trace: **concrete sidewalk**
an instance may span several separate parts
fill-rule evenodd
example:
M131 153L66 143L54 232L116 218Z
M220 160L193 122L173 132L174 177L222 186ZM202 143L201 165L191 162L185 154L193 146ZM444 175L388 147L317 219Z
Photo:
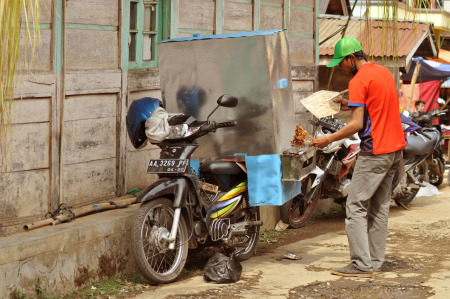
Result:
M8 298L17 291L32 297L36 295L35 287L37 282L47 295L58 296L72 293L102 279L110 278L117 275L137 270L131 252L130 243L131 245L130 232L133 218L141 204L134 204L122 209L110 210L99 213L77 218L72 222L49 226L0 238L0 298ZM264 223L263 230L274 228L279 219L279 207L265 206L261 208L261 216ZM315 212L316 214L328 212L333 204L331 199L322 199L319 203Z
M100 279L111 277L120 273L136 271L135 265L130 250L130 229L133 218L140 204L135 204L122 209L112 210L78 218L71 222L42 228L5 237L0 238L0 298L8 298L18 290L28 296L36 296L35 287L38 280L41 288L53 296L59 296L71 293Z

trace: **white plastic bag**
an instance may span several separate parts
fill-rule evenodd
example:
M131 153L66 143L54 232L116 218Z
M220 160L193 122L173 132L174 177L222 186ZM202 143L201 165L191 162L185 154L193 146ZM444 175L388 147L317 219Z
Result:
M422 183L427 186L423 187L420 187L420 188L416 196L416 198L424 196L433 196L441 194L438 189L437 187L432 185L427 182L424 182Z
M151 117L146 120L145 125L146 128L145 132L148 139L151 143L159 143L163 141L169 134L168 113L163 108L159 107L154 110L154 111Z

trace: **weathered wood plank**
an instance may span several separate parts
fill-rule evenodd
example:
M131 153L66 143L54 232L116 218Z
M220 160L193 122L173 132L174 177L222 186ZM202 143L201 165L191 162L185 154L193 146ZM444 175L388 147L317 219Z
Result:
M137 187L141 190L146 187L157 179L157 175L149 174L146 173L146 169L149 159L159 158L160 148L153 148L148 150L141 150L130 152L128 152L127 156L126 189L129 190L133 188ZM132 147L131 143L128 142L130 147Z
M74 121L67 121L64 123L63 138L63 164L67 165L68 164L90 161L101 159L114 158L116 157L116 136L117 132L116 128L117 122L116 117L107 117L109 118L90 119Z
M100 199L114 196L116 191L116 159L114 158L109 159L99 160L82 163L68 165L64 165L62 185L63 194L63 198L61 202L71 205L77 205Z
M64 120L66 121L88 119L106 118L115 117L117 114L117 106L118 100L116 94L105 94L103 95L93 95L71 96L66 97L66 100L64 104Z
M30 123L39 122L49 122L51 113L50 108L51 107L50 98L42 98L40 99L17 99L12 102L11 113L11 120L12 124Z
M66 42L65 46L66 52L66 70L81 70L104 69L119 69L120 63L118 32L112 31L91 30L75 29L66 29Z
M66 1L65 17L67 23L91 24L100 25L114 26L118 26L119 22L119 4L123 1L99 0L94 1L90 0L78 0L74 1Z
M109 70L107 71L70 71L66 72L65 83L65 91L66 95L100 93L119 92L121 85L121 70Z
M308 39L289 36L288 41L289 39L289 49L291 57L291 62L293 66L297 65L308 64L310 65L315 64L315 57L314 53L315 39Z
M145 90L147 91L143 91L131 92L129 98L129 105L130 105L132 101L146 97L150 97L155 98L160 100L162 99L161 90Z
M215 3L210 1L198 0L192 0L188 1L179 1L179 28L194 29L201 29L214 30L215 10Z
M318 67L314 65L312 66L296 65L298 66L292 66L291 69L291 75L294 81L295 80L305 80L314 81L316 78L319 71Z
M315 2L315 0L290 0L290 4L291 6L304 7L314 8Z
M291 9L290 14L289 31L292 33L304 34L308 34L313 35L314 33L314 25L315 27L314 19L315 13L312 11L308 11L296 9Z
M33 54L30 41L27 42L26 29L21 29L19 49L19 54L22 60L19 68L24 69L28 69L36 71L47 71L52 70L51 49L51 39L52 31L49 29L40 29L40 41L38 41L35 48L34 57L34 63L33 60ZM31 30L31 40L34 40L34 35ZM26 45L28 47L27 56L25 53Z
M46 97L50 97L54 94L55 86L55 76L53 73L45 72L37 72L32 75L24 75L21 77L17 75L18 83L14 91L14 96L17 98L23 97L22 98Z
M261 5L261 9L260 24L259 30L267 30L282 29L283 27L283 8L281 7L276 7L264 5Z
M117 189L118 195L124 195L126 191L127 154L126 146L129 139L127 136L126 117L128 109L127 104L127 89L123 87L119 96L120 100L119 99L118 112L119 117L118 140L118 168L117 185ZM128 82L128 72L122 72L122 86L127 86Z
M224 6L224 30L243 31L251 31L253 23L253 9L252 4L240 3L225 1Z
M51 23L52 21L52 0L40 0L39 3L39 7L40 23ZM29 1L32 6L32 10L30 9L28 14L28 18L32 20L32 16L31 12L36 10L35 9L34 1ZM22 11L22 20L26 19L25 18L25 15L23 9Z
M47 168L49 167L50 145L49 141L50 139L50 125L47 121L42 123L16 124L11 126L12 142L11 146L13 150L10 160L6 160L6 164L2 164L2 169L0 169L0 173L5 171L5 166L8 171L19 171L35 169Z
M50 186L48 169L14 172L2 175L0 182L0 192L2 200L0 200L0 219L5 220L38 215L42 215L48 212L49 190Z
M128 89L130 92L135 91L150 90L156 89L160 89L160 83L159 72L157 71L148 71L144 72L130 72L128 75Z
M273 3L273 4L282 5L284 2L284 0L261 0L261 4L265 4L265 5Z

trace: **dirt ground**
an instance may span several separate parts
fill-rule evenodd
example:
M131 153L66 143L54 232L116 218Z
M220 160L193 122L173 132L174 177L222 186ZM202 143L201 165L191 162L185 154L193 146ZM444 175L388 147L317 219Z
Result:
M182 276L178 281L168 285L147 287L142 291L129 293L125 296L132 298L228 298L360 298L450 298L450 250L449 232L450 188L445 180L438 191L442 193L436 196L416 198L410 205L407 211L393 203L391 207L386 258L380 273L369 279L339 277L329 273L330 268L345 266L349 261L349 254L344 225L344 216L341 210L328 215L314 218L305 227L298 229L289 229L282 232L269 232L263 235L258 245L256 255L249 260L242 263L243 269L241 280L233 284L211 284L203 281L202 272L208 258L219 249L215 248L207 248L190 256ZM299 261L285 259L283 256L287 251L302 257Z

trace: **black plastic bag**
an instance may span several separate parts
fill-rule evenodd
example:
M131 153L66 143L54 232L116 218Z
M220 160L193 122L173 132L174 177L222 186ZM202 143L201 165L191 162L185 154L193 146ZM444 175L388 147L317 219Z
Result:
M206 282L223 283L230 283L237 282L240 278L242 271L242 266L237 260L233 252L229 257L221 253L215 253L208 261L204 269L204 279Z

